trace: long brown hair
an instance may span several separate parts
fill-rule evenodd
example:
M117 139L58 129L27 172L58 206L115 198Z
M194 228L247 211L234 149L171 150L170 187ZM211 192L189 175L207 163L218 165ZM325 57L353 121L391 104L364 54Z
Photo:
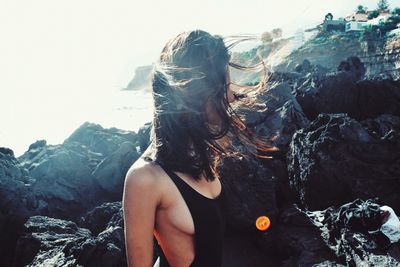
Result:
M221 156L229 154L244 155L249 153L262 157L269 157L268 152L275 150L268 139L255 136L251 130L247 128L243 120L227 100L227 71L229 66L238 69L244 70L253 68L230 62L231 54L229 50L241 41L251 39L249 36L231 36L225 39L219 35L213 35L201 30L186 31L168 41L152 71L152 83L154 107L151 135L151 152L144 156L163 164L172 170L190 174L194 179L199 180L202 174L208 180L214 180L218 175L217 168L221 161ZM250 87L243 86L240 92L235 93L238 99L251 89L257 91L266 87L267 71L257 85ZM217 126L211 126L206 110L206 103L210 103L222 122ZM248 105L250 97L244 97ZM230 40L230 45L225 44Z

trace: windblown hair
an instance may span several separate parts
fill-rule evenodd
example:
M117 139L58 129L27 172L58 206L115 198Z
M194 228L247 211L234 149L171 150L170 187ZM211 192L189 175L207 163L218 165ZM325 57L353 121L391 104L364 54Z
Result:
M235 40L229 47L225 45L224 38L218 35L212 35L200 29L188 32L184 32L167 42L161 53L159 60L154 66L152 73L152 83L154 106L154 112L151 133L151 151L145 156L149 159L160 162L172 170L189 174L198 181L203 174L207 180L214 180L218 175L217 168L221 161L221 156L233 153L243 155L243 147L248 152L261 157L269 157L268 152L275 150L268 140L256 136L246 127L244 122L229 103L227 97L227 90L228 86L226 74L229 66L243 70L249 68L229 61L232 55L228 50L240 42ZM211 123L206 112L206 103L210 104L222 122L217 126ZM260 90L266 86L266 71L259 84L250 89ZM240 41L251 39L242 36ZM241 95L237 94L235 96L238 100ZM232 140L236 141L236 145L232 145Z

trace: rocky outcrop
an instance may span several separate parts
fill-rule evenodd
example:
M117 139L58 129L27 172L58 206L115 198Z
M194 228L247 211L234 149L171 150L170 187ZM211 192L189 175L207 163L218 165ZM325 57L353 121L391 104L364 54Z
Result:
M135 71L133 79L129 82L127 86L124 90L142 90L140 89L149 90L151 89L151 78L150 78L152 67L154 66L151 65L147 66L141 66L136 68Z
M124 233L120 208L102 231L97 234L93 234L90 230L78 227L76 223L69 221L42 216L33 216L25 223L26 233L19 239L16 252L17 256L12 266L24 266L28 264L31 266L126 266L124 239ZM119 219L113 218L119 215Z
M112 128L105 130L100 125L85 123L61 144L48 146L44 141L37 142L26 152L18 158L21 166L27 170L32 180L31 187L39 203L38 210L39 214L64 219L78 219L81 213L104 202L120 200L125 174L130 165L139 157L136 147L141 146L135 133Z
M321 32L305 43L303 46L289 54L282 63L274 68L274 72L285 72L297 70L299 65L305 60L307 60L314 65L319 65L329 69L335 69L343 59L353 56L357 56L365 66L365 74L370 79L377 77L398 80L400 76L399 68L400 64L400 46L398 45L400 37L399 35L382 37L371 39L362 39L360 33L341 33L335 32L333 33Z
M343 114L321 114L308 128L302 129L294 134L288 154L288 170L291 187L295 190L302 206L313 210L324 209L332 205L340 205L358 198L368 198L379 197L381 201L392 207L396 210L400 210L398 192L400 188L400 130L400 117L384 115L376 119L372 119L361 123Z
M320 34L306 42L304 45L287 56L283 63L276 67L273 71L293 71L297 65L302 63L306 59L314 65L320 65L329 69L335 69L343 59L352 56L359 56L363 54L363 49L359 40L357 37L351 34L327 33L320 33Z
M274 145L281 149L282 153L286 153L289 143L295 131L304 127L308 126L309 122L302 110L296 99L293 95L291 86L287 83L283 82L272 85L263 95L259 97L259 102L264 104L257 110L251 110L239 111L244 113L247 125L256 131L261 136L272 137Z
M89 151L102 154L104 158L104 156L109 155L118 149L121 145L123 143L127 141L133 144L137 145L138 137L134 132L118 129L114 127L110 128L106 130L104 128L97 124L85 122L66 139L62 144L71 144L76 142L86 147Z
M9 266L14 256L14 251L19 234L18 233L22 230L24 222L32 215L38 213L37 210L40 207L41 203L36 197L32 190L32 185L33 180L26 169L22 167L18 160L14 156L12 149L0 148L0 208L0 226L1 236L0 249L3 253L0 257L0 266Z
M133 132L123 131L115 128L105 129L98 125L89 123L85 123L60 145L47 145L45 140L35 141L22 156L15 158L11 149L0 148L0 180L2 184L0 191L1 214L0 219L3 240L1 244L4 257L0 257L0 265L9 266L14 254L15 244L19 236L24 223L29 217L36 215L47 216L53 218L71 220L77 222L85 212L105 202L121 200L124 178L129 167L138 158L143 141L143 137Z
M78 223L70 221L52 218L44 216L33 216L25 223L24 228L16 248L16 256L12 266L93 266L118 267L127 266L125 251L124 227L123 212L120 200L119 202L105 203L88 212L82 216ZM158 256L158 251L157 242L154 242L153 252L154 262Z
M382 206L373 199L365 200L357 199L339 207L332 206L325 210L312 212L306 212L307 216L320 230L325 243L337 256L337 261L348 266L398 266L400 259L400 243L398 242L391 244L389 238L379 231L387 215L379 208Z
M307 117L311 120L315 119L320 113L347 113L351 117L360 120L370 118L374 118L382 114L400 115L400 81L386 80L361 80L364 70L358 59L350 58L339 65L338 72L328 75L320 80L314 79L309 79L300 86L295 89L296 98Z
M121 195L122 190L123 192L124 179L127 171L132 164L139 156L136 145L128 141L122 143L118 149L105 158L97 165L95 169L92 173L93 177L96 177L96 181L103 190L107 192L111 200L122 200Z
M277 178L273 176L273 172L265 168L255 159L244 159L238 160L234 158L225 158L221 171L222 182L227 193L228 208L227 212L230 219L228 223L229 231L239 232L242 231L247 232L255 231L254 223L257 218L262 215L268 215L274 223L278 214L278 208L276 192L277 185Z

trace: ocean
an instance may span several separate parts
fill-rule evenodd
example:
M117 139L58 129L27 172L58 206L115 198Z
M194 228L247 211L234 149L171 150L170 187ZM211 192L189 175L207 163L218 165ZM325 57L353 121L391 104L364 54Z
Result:
M115 127L120 129L138 132L137 131L140 127L151 120L152 114L152 97L149 91L100 90L94 93L93 91L83 92L64 92L60 94L60 91L48 92L43 95L36 93L39 91L31 92L25 90L22 92L14 92L7 94L7 99L3 99L0 109L1 118L0 139L0 146L9 148L13 150L16 157L21 155L28 150L30 144L38 140L45 139L49 145L60 144L67 138L79 127L86 121L98 124L105 128Z

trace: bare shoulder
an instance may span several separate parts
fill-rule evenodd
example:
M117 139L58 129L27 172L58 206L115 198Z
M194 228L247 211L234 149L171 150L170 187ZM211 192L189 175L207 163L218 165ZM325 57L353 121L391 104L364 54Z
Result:
M140 157L128 170L126 174L125 181L125 186L145 187L147 186L155 188L160 181L160 177L161 173L158 165L150 161L147 161Z

